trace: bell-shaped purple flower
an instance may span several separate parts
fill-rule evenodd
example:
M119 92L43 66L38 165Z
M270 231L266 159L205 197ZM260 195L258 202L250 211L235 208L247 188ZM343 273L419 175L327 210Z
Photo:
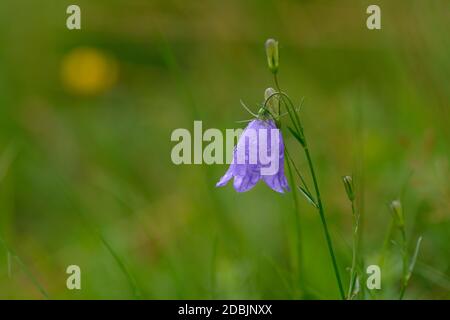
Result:
M277 128L273 120L269 119L256 119L251 121L243 132L233 153L233 159L228 170L216 185L218 187L226 185L230 179L234 177L234 187L237 192L243 192L251 190L261 178L272 190L282 193L290 190L284 172L284 144L280 130Z

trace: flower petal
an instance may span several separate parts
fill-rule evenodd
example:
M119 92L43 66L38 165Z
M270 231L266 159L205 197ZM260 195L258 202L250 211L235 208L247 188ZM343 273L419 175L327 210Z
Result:
M288 182L284 174L284 173L285 172L281 173L281 170L279 173L279 177L281 184L281 186L284 190L289 191L290 191L290 186L289 188Z
M233 176L233 165L231 165L223 177L217 182L216 187L220 187L225 186L228 182Z
M281 185L281 183L277 174L276 175L264 176L263 177L264 182L268 185L271 189L280 193L284 193L284 191Z
M269 187L275 191L282 193L290 190L284 172L284 146L280 130L275 134L279 135L278 144L279 142L279 154L274 161L279 161L278 166L278 172L269 176L262 176L261 173L262 164L259 158L259 149L262 145L259 140L259 130L267 130L267 142L271 141L270 137L271 133L270 129L277 129L273 120L267 120L255 119L249 123L240 138L234 150L233 157L233 161L225 174L216 185L218 187L226 185L234 176L233 187L238 192L245 192L253 188L260 179L262 178ZM267 146L267 154L270 155L272 149L269 142ZM257 153L257 156L250 157L250 151ZM257 163L252 163L250 159L255 159Z
M234 187L237 192L245 192L253 188L256 184L259 181L260 177L259 167L256 165L249 165L245 167L245 172L242 174L235 174L234 183Z

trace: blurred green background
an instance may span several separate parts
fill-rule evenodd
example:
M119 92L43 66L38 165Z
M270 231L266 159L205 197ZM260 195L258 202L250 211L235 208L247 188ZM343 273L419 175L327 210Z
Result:
M358 206L363 215L362 248L366 265L377 264L391 218L388 202L400 197L403 203L411 252L419 234L424 238L416 269L405 297L412 299L450 299L450 190L449 186L450 90L450 4L448 0L349 1L226 1L76 0L82 12L82 31L66 29L66 8L74 1L0 1L0 298L60 299L207 298L306 298L317 299L339 297L318 214L303 198L299 210L302 254L298 257L292 194L277 195L261 182L249 193L237 194L230 185L217 190L214 185L227 169L227 165L174 165L171 161L171 132L178 127L192 129L194 119L202 120L204 129L244 127L235 121L249 118L239 103L240 98L256 109L256 104L262 102L265 88L273 85L264 52L264 41L271 36L280 41L280 83L295 101L305 98L302 116L320 181L326 212L344 282L347 288L351 261L351 213L340 176L353 173L357 179ZM382 271L382 289L374 294L377 299L398 298L401 270L400 249L393 243ZM374 32L366 29L366 7L371 4L381 5L382 29ZM66 289L66 267L72 264L81 266L83 290ZM308 168L292 137L286 135L286 141L301 171Z

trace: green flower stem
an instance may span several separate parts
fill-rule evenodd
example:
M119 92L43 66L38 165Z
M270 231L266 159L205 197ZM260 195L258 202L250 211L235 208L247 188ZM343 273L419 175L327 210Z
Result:
M334 251L332 243L330 234L328 228L323 207L319 188L313 165L308 147L305 139L305 145L304 149L305 153L308 163L313 181L318 207L319 212L329 251L331 257L334 270L339 289L340 295L342 299L345 299L344 291L343 287L338 268L337 262Z
M292 113L295 113L295 108L291 100L281 91L276 74L275 73L274 78L276 87L284 103L289 114L291 120L298 134L303 140L302 144L308 164L314 186L318 208L319 213L328 248L339 289L340 295L342 299L345 299L344 291L341 279L338 268L337 262L334 251L330 234L328 228L323 207L319 188L313 164L307 142L303 132L303 127L297 115L295 114L295 118ZM285 103L287 99L289 103Z

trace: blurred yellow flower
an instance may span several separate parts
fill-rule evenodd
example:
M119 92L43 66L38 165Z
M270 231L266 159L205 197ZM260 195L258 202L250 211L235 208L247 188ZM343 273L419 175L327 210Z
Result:
M61 80L66 90L74 94L81 95L96 95L104 92L111 88L117 81L118 75L118 66L116 60L107 54L95 48L81 47L72 50L63 58L61 68Z

